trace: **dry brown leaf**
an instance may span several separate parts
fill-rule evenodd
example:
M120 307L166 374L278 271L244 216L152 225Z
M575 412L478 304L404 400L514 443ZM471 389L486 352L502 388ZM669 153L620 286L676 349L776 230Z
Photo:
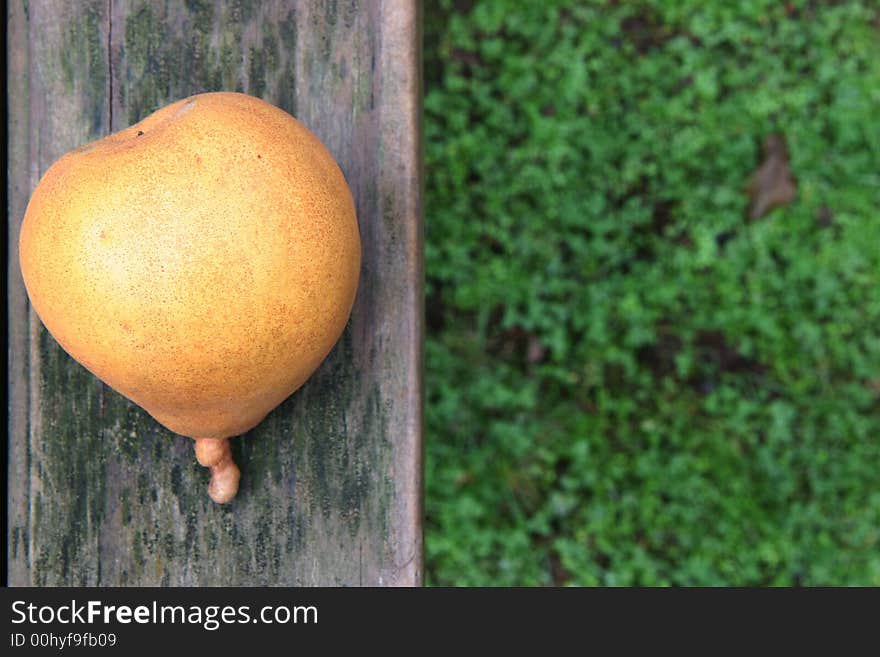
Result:
M763 160L760 166L750 179L747 190L751 201L748 214L750 220L758 219L777 207L789 204L796 196L796 182L790 170L788 152L784 139L781 135L771 134L764 139L763 146Z

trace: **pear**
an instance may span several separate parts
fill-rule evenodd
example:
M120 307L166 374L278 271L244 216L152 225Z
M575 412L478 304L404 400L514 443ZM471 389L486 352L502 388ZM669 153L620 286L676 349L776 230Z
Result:
M318 138L289 114L265 101L244 94L220 92L195 95L166 106L134 125L65 154L46 171L32 194L21 228L19 248L21 270L32 306L47 329L64 350L105 383L140 406L172 432L194 438L197 460L211 469L210 497L217 503L229 502L237 493L240 474L231 457L228 439L250 430L308 379L339 339L351 312L359 279L361 246L353 198L341 170Z

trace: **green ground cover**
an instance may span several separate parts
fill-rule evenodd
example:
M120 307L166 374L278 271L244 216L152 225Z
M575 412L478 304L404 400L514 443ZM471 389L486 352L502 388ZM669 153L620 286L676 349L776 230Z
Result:
M880 584L880 9L877 2L742 1L546 2L426 2L425 32L426 266L427 270L426 543L429 585L657 585ZM746 183L762 161L761 140L774 132L785 137L798 192L793 202L749 222Z

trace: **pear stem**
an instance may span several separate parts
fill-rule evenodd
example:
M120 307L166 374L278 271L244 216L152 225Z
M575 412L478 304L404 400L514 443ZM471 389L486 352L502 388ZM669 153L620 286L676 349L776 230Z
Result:
M195 451L198 462L203 466L210 468L211 478L208 488L209 495L215 503L222 504L230 502L236 495L239 487L240 471L237 465L233 461L228 438L217 439L213 438L195 438Z

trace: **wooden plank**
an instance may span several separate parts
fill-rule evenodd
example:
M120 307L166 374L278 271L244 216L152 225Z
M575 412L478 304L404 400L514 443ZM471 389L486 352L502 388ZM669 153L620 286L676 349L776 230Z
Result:
M8 450L8 538L8 582L28 582L26 565L31 544L27 530L29 526L28 485L29 478L28 445L28 400L28 305L18 261L16 239L31 188L29 165L29 106L28 81L29 55L27 25L22 4L14 1L7 6L7 69L8 147L7 197L8 235L7 245L8 261L7 269L8 399L8 433L10 442Z
M10 75L10 172L27 171L10 179L10 413L9 582L13 585L419 585L422 577L421 488L423 281L420 167L420 18L417 3L400 1L207 2L30 0L9 3L9 28ZM338 345L310 381L250 433L232 444L243 475L238 499L222 508L206 498L207 472L195 463L190 440L170 433L134 405L96 380L58 347L26 305L14 248L27 197L43 171L68 149L131 124L166 103L196 92L238 90L265 98L297 116L324 141L346 175L356 201L363 245L362 279L350 323Z

